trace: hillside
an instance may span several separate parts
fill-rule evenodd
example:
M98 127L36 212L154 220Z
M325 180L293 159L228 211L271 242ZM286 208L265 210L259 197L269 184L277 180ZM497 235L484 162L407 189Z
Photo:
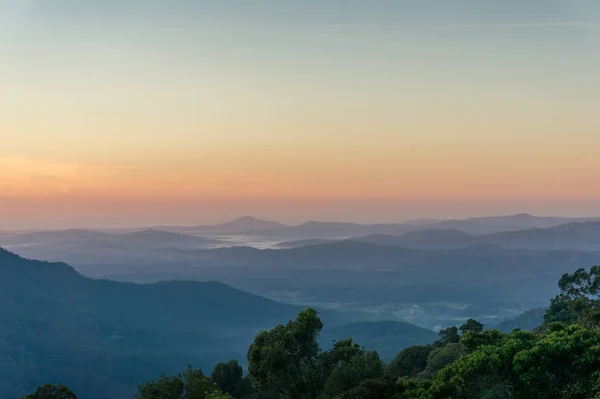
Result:
M522 249L567 249L590 250L596 250L600 249L600 222L591 223L596 227L596 231L582 231L577 228L580 223L573 223L569 224L570 228L565 228L562 226L546 229L538 229L524 230L512 232L503 232L485 236L481 239L505 248Z
M419 229L418 227L401 223L379 224L364 224L337 222L331 222L311 221L295 226L289 226L272 229L247 231L243 234L254 235L276 239L286 240L301 239L340 239L379 233L382 234L399 234Z
M275 247L278 248L289 249L298 248L315 245L328 244L337 241L332 239L322 239L317 238L313 239L308 239L300 240L286 241L278 243Z
M457 249L477 245L483 242L479 237L471 235L455 229L434 229L412 232L400 235L372 235L360 238L352 239L355 241L366 242L379 245L393 245L416 249Z
M430 224L428 228L433 229L456 229L470 234L479 235L488 234L505 231L513 231L540 228L541 229L550 228L573 222L600 221L598 218L573 218L551 217L542 217L525 214L519 214L515 215L473 218L458 220L447 220L434 224Z
M14 234L0 237L0 245L6 247L36 247L53 249L61 246L69 246L76 250L79 247L85 248L102 247L121 247L129 249L146 249L174 247L181 248L201 248L211 246L220 242L216 239L170 232L152 229L138 231L119 234L88 230L60 230L21 234Z
M373 234L363 237L350 238L352 241L372 243L378 245L389 245L415 249L458 249L485 244L490 244L509 249L554 250L570 249L575 250L600 250L600 222L587 221L589 222L574 222L548 228L538 228L478 235L469 234L456 229L431 229L416 231L398 235ZM310 245L329 243L325 240L300 240L281 243L278 247L287 248L295 248Z
M214 239L164 231L152 229L142 231L124 234L120 236L116 235L112 236L113 241L117 242L123 246L139 246L149 248L184 247L193 247L197 248L216 244L220 241Z
M156 230L152 229L119 234L85 230L75 230L53 231L9 236L0 238L0 247L4 247L27 258L40 259L52 261L66 261L71 264L76 264L96 259L102 259L107 262L117 262L128 265L140 262L150 263L159 258L158 254L171 248L182 249L194 249L213 248L221 242L215 239Z
M13 399L33 390L38 383L60 382L69 385L83 397L92 399L132 397L138 382L157 377L160 373L176 371L191 363L198 367L209 367L218 361L235 357L243 359L247 346L258 330L292 318L297 308L252 295L215 282L168 282L140 285L85 278L65 264L26 260L0 248L0 363L4 372L0 376L0 398Z
M208 229L210 230L222 232L236 232L252 230L264 230L269 229L286 227L286 225L278 222L259 219L254 217L248 216L244 216L225 223L210 226Z
M536 308L523 313L515 318L503 321L493 326L493 328L499 329L501 331L510 332L517 329L532 331L536 328L541 325L544 319L544 315L546 312L546 308Z
M600 251L558 250L522 250L506 249L489 243L466 248L439 250L423 250L350 241L336 242L290 249L264 250L242 247L207 250L179 250L173 248L148 252L95 253L58 250L50 259L63 259L88 275L129 281L146 282L165 280L219 280L265 297L277 292L295 292L305 299L304 303L338 302L352 295L355 303L381 303L447 301L495 301L532 302L528 308L535 307L556 292L555 281L566 271L571 271L582 265L600 264ZM30 257L35 255L33 248L18 248L20 254ZM531 290L530 281L536 281L536 288Z
M110 235L104 232L81 229L69 229L67 230L55 230L25 233L5 233L0 238L0 242L2 246L13 245L24 245L41 244L70 241L68 242L97 241L109 239Z
M281 223L273 221L264 220L249 216L244 216L224 223L209 225L185 226L160 226L156 229L173 232L201 234L208 235L231 234L237 234L249 231L267 231L271 230L284 229L289 227Z
M474 218L454 220L425 220L409 221L405 223L368 224L312 221L295 226L289 226L270 229L264 229L260 231L246 231L245 234L258 235L284 240L329 239L337 239L375 235L398 235L423 230L446 231L457 231L471 235L482 235L500 232L533 229L542 229L551 228L569 223L577 223L591 221L599 222L599 218L575 218L541 217L524 214L516 215Z

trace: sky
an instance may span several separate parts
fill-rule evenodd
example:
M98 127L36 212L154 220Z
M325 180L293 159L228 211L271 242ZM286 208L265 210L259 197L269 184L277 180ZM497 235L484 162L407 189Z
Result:
M423 217L459 217L521 213L573 216L600 216L600 50L600 2L596 0L195 0L162 1L156 0L0 0L0 229L212 223L247 214L292 223L318 219L369 222L397 221Z

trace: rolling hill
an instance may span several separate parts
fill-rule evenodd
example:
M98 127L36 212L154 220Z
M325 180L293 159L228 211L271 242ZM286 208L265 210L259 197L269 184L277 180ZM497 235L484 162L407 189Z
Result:
M0 362L3 371L0 377L0 398L12 399L30 392L40 383L65 383L86 398L128 398L133 396L137 383L157 377L161 372L175 372L190 364L207 368L218 361L244 357L245 351L257 331L293 318L299 309L243 292L217 282L167 282L145 285L88 279L65 264L26 260L0 248Z
M234 219L228 222L211 225L185 226L162 226L156 227L156 229L173 232L209 235L230 234L237 234L252 231L264 231L282 229L289 227L279 222L264 220L249 216L245 216Z
M256 235L278 239L318 239L347 238L377 233L388 234L399 234L417 229L418 227L402 224L364 224L333 222L310 221L296 226L289 226L272 229L247 231L243 234L252 235Z
M574 222L549 228L540 228L514 231L510 231L481 235L472 235L456 229L433 229L421 230L398 235L375 234L363 237L351 238L352 241L370 243L378 245L388 245L416 249L458 249L487 244L495 245L508 249L557 250L567 249L580 250L600 250L600 222L588 221L586 222ZM301 240L278 243L279 248L293 248L330 243L335 240L317 239Z
M118 234L84 230L51 231L10 236L0 238L0 245L28 258L56 261L64 260L77 263L92 259L104 259L108 262L122 262L126 264L157 259L156 254L171 248L184 249L194 249L211 248L219 245L220 241L210 238L180 234L150 229L128 233Z
M424 230L395 236L391 235L375 235L359 238L354 238L355 241L368 242L380 245L395 245L407 248L426 249L455 249L484 244L491 244L510 249L559 250L563 249L584 250L600 250L600 222L587 221L589 222L574 222L549 228L541 228L513 231L508 231L477 236L468 234L457 230Z
M458 220L415 220L404 223L366 224L312 221L295 226L288 226L266 229L245 231L244 234L261 236L284 240L335 239L346 239L354 237L362 237L372 235L397 235L425 230L429 230L441 232L446 231L460 232L476 236L511 231L538 229L547 229L570 223L594 222L600 222L600 218L575 218L541 217L523 214L505 216L473 218Z
M546 308L536 308L523 313L517 317L503 321L493 326L493 328L498 329L501 331L510 332L517 329L532 331L536 328L542 324L546 312Z
M79 229L61 230L9 235L0 238L0 245L6 247L35 246L67 244L80 244L85 246L102 245L127 247L132 248L138 247L147 248L186 247L193 247L198 248L218 244L218 240L204 237L181 234L153 229L149 229L121 234L111 234L99 231Z
M547 229L536 229L497 233L481 237L486 242L493 243L505 248L522 249L565 249L596 250L600 250L600 222L587 222L583 223L571 223Z
M600 218L574 218L552 217L542 217L525 214L519 214L505 216L472 218L459 220L447 220L437 223L428 225L428 228L435 229L456 229L470 234L479 235L488 234L505 231L513 231L539 228L541 229L554 227L573 222L600 221Z
M299 248L309 246L327 244L332 243L340 240L330 239L325 239L316 238L312 239L296 240L291 241L287 241L281 242L275 245L276 248L281 248L288 249Z
M15 234L7 233L0 238L0 242L2 246L12 245L17 246L22 245L43 244L59 242L71 242L94 241L105 240L110 238L109 234L103 232L83 229L70 229L66 230L56 230L35 232Z
M391 235L373 235L361 238L353 238L354 241L366 242L379 245L393 245L416 249L455 249L464 248L481 244L485 242L478 237L453 229L433 229L427 230L417 231L395 236Z
M564 250L534 250L506 249L494 244L483 244L457 249L417 249L345 240L290 249L262 250L246 247L192 250L172 248L151 251L93 252L85 251L77 253L67 249L57 250L49 260L62 259L89 276L140 282L149 282L172 279L183 280L219 280L263 296L274 293L300 292L307 301L339 301L351 292L357 302L370 302L379 300L392 301L469 300L473 298L495 301L501 300L545 302L556 292L556 282L562 273L600 263L600 251ZM33 247L18 248L19 254L28 257L37 256Z
M139 246L147 248L159 248L174 247L178 248L185 247L197 248L219 244L219 240L203 237L170 232L153 229L148 229L142 231L124 234L120 236L114 234L112 237L113 242L117 241L120 245L132 247Z

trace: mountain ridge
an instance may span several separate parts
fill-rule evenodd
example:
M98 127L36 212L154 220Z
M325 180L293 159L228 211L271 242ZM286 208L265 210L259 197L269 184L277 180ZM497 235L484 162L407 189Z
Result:
M600 250L600 221L586 221L584 222L570 222L566 224L548 228L539 228L511 231L506 231L481 235L470 234L455 228L418 230L398 235L374 234L362 237L355 237L347 240L358 242L366 242L378 245L389 245L415 249L460 249L485 244L496 245L508 249L527 249L544 250L563 249L586 250ZM317 239L288 241L277 244L278 248L294 248L335 242L335 240Z
M72 387L84 397L92 399L111 397L133 397L138 383L157 377L163 372L176 372L190 363L207 368L220 361L235 357L243 360L245 348L258 330L292 319L300 308L280 303L238 290L220 282L164 282L153 284L136 284L86 278L62 262L43 262L23 258L0 248L0 313L6 322L0 323L0 363L7 366L0 378L0 398L13 399L33 391L40 380L46 382L59 381ZM214 353L215 346L221 348L220 353ZM229 331L236 331L235 335L225 335Z
M282 223L261 219L251 216L243 216L223 223L208 225L182 226L158 226L157 229L159 229L171 232L205 234L240 234L249 231L260 231L272 229L276 229L290 227Z
M536 228L549 228L572 222L600 221L600 218L589 217L575 218L553 217L543 217L526 214L518 214L514 215L482 217L476 218L445 220L427 219L410 221L398 223L385 223L365 224L342 222L311 221L292 226L286 226L273 229L251 230L243 232L244 234L253 235L282 239L336 239L349 238L376 234L395 235L408 233L423 230L446 230L451 229L474 235L480 235L496 233L506 231L513 231Z

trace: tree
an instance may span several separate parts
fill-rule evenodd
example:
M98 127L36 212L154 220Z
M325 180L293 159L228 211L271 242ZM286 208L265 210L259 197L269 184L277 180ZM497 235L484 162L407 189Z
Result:
M451 343L458 343L460 339L460 336L458 332L458 328L454 326L452 326L440 331L439 334L440 337L436 343L438 346L442 346Z
M427 365L424 371L418 375L421 378L433 378L438 372L446 366L454 362L460 358L464 352L463 346L459 343L449 343L442 347L434 349L429 355L427 359Z
M141 384L138 388L138 392L137 399L174 399L185 398L184 393L185 391L183 382L180 376L169 377L163 374L157 380Z
M586 399L600 393L600 365L598 359L600 359L600 329L589 329L576 324L563 328L557 328L546 335L539 337L532 346L516 354L514 358L514 370L519 376L524 391L533 397L549 399L559 397L563 398Z
M463 398L488 398L492 399L513 398L528 398L537 396L520 396L519 385L519 377L513 368L513 360L516 354L523 350L531 347L537 338L532 332L516 331L507 335L498 345L485 345L449 364L438 372L428 389L420 396L414 397L426 397L430 399Z
M425 369L427 365L427 358L434 348L431 344L424 346L412 346L404 349L389 363L386 369L386 375L396 379L400 377L414 377Z
M63 385L53 386L55 385L43 385L45 386L38 387L34 393L27 396L21 399L77 399L77 396L70 389Z
M330 350L323 352L319 355L320 373L320 380L324 383L334 368L344 362L349 362L356 356L364 352L358 344L354 343L352 339L342 339L334 343L333 347Z
M361 381L358 385L338 396L341 399L402 399L406 396L403 395L404 390L402 386L395 383L395 381L389 378L379 378L375 379L368 379Z
M461 337L460 342L463 346L467 352L471 352L482 346L487 345L495 345L501 342L505 335L505 334L497 330L489 330L481 332L468 331Z
M355 387L363 381L367 379L375 379L383 377L384 371L384 367L376 351L362 351L348 360L342 361L332 369L325 383L323 391L323 398L330 398L337 397L341 394Z
M227 393L215 390L215 391L209 393L203 398L208 399L233 399L233 397Z
M169 377L164 374L156 380L148 383L142 384L138 387L137 399L197 399L220 398L227 398L231 396L222 392L213 381L206 377L201 370L189 366L185 372L173 377Z
M600 293L600 266L593 266L588 273L584 268L580 268L572 274L564 274L561 278L558 283L561 293L560 295L569 300L574 300L582 298L586 298L590 300L596 299Z
M425 395L420 396L433 399L452 398L532 398L549 399L560 398L583 399L591 398L600 393L600 366L598 362L600 355L600 330L586 328L576 324L568 326L556 324L543 334L518 331L505 335L495 344L483 345L471 353L463 356L439 371Z
M467 332L482 332L484 328L483 324L471 318L470 319L458 328L463 335Z
M544 318L546 324L554 322L559 322L570 324L577 322L586 326L596 326L600 325L600 266L593 266L588 273L583 267L579 269L572 274L564 274L558 282L560 293L552 300L550 305Z
M211 374L210 379L224 392L231 393L233 396L240 397L248 392L243 392L249 389L249 387L245 387L245 381L243 377L243 369L236 360L232 360L226 363L220 363L215 366Z
M280 397L293 399L316 398L322 387L323 374L320 363L320 348L317 340L323 326L322 322L314 309L304 309L296 319L267 331L261 331L256 337L248 351L249 373L252 383L256 388L276 392Z

